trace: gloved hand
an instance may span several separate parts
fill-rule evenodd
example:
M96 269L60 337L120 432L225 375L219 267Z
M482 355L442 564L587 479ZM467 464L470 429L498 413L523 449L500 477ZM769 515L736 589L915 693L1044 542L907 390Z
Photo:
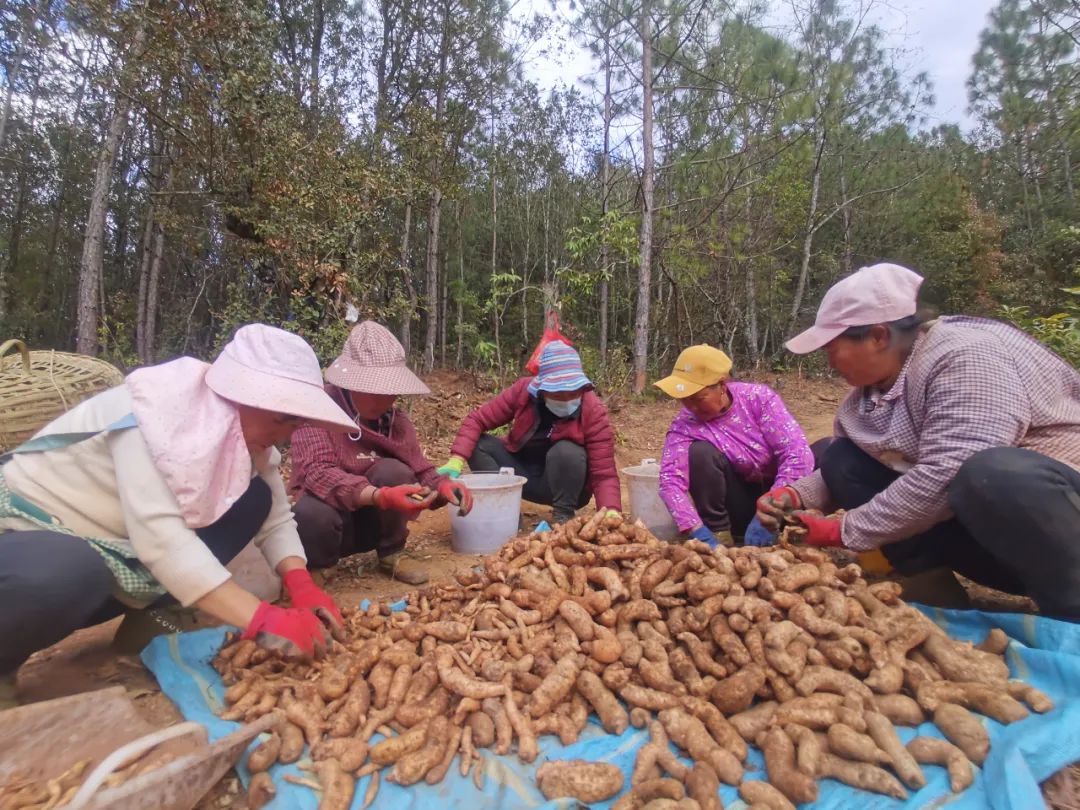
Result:
M447 476L452 479L456 479L464 472L465 460L456 456L452 456L452 457L435 471L440 475Z
M380 487L376 491L374 497L375 506L383 510L392 510L415 515L421 510L429 508L438 496L438 493L416 484L406 484L404 485ZM413 498L409 496L423 496L418 498Z
M469 514L473 505L473 496L465 484L454 480L455 476L442 479L437 487L437 494L441 500L458 507L458 514L463 517Z
M308 660L322 656L326 652L327 642L326 631L322 623L311 610L296 608L285 609L262 601L242 635L242 639L254 639L260 646L279 651L286 657Z
M716 548L720 545L729 546L733 545L733 539L731 531L722 531L715 534L703 524L689 531L689 537L705 543L712 549Z
M756 503L756 517L765 528L775 532L779 530L787 513L801 507L801 500L797 492L792 487L785 486L774 488L760 497Z
M774 545L777 541L776 534L770 531L764 527L756 515L748 525L744 533L744 542L746 546L761 547Z
M334 638L343 641L345 633L342 615L332 597L316 585L307 569L299 568L286 572L282 577L283 585L294 608L311 610L327 627Z
M712 548L716 548L718 544L717 539L713 532L702 524L687 532L689 537L703 542L707 544Z
M805 511L796 511L791 515L797 522L806 527L807 531L803 538L807 545L822 547L842 547L842 517L821 516Z

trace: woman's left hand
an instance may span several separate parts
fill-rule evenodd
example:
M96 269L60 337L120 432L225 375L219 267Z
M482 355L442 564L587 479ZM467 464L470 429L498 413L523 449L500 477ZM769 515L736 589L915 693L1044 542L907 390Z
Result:
M463 517L470 513L473 503L473 497L467 486L458 480L448 477L439 482L437 490L440 499L447 503L458 507L458 514Z
M306 568L297 568L284 573L281 580L294 608L311 609L315 614L328 628L335 639L342 640L344 636L344 621L339 609L331 596L317 586Z

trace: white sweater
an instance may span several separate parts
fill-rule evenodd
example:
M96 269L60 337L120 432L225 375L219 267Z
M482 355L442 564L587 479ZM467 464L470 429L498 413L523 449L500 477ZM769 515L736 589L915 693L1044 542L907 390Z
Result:
M68 447L41 453L15 456L2 470L9 488L53 516L76 535L114 540L126 544L159 582L184 605L192 604L231 577L226 569L185 522L176 499L154 462L138 427L108 432ZM269 485L272 495L271 511L254 540L273 569L287 556L305 557L279 468L280 454L273 449L253 459L253 471ZM51 423L37 435L99 431L132 411L127 386L121 385L88 399ZM0 519L0 530L36 528L18 519Z

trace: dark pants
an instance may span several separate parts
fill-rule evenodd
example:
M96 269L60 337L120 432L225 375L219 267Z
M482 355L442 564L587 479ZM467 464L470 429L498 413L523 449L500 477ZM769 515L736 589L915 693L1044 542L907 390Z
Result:
M908 575L945 566L987 587L1032 597L1045 614L1080 621L1080 545L1077 541L1077 528L1080 524L1080 473L1062 463L1041 454L1020 448L1002 447L979 451L962 465L948 490L948 503L955 516L914 537L881 547L886 557L901 574ZM849 510L865 503L900 476L875 460L847 439L834 439L821 454L821 470L835 506Z
M52 645L76 630L104 622L128 609L112 596L116 581L102 558L84 539L58 532L35 530L0 533L0 674L12 673L34 652ZM254 477L248 489L217 522L194 532L222 564L227 564L253 539L269 515L272 498L269 487L261 477ZM170 595L155 602L155 607L176 602Z
M405 548L408 531L408 515L392 510L382 510L373 506L350 511L338 509L310 494L304 494L293 507L300 537L311 568L325 568L333 566L343 557L357 553L375 550L380 558L400 552ZM364 475L374 487L405 485L418 483L416 475L408 465L396 459L384 458L374 462Z
M755 514L757 499L769 489L761 482L748 482L739 477L724 453L707 441L696 441L691 444L688 456L689 466L689 493L703 524L713 532L731 531L735 535L742 535Z
M572 518L576 510L586 505L593 494L587 488L588 460L585 448L567 439L553 443L544 455L529 455L511 453L498 438L489 434L483 434L469 460L470 469L475 472L495 472L504 467L514 468L515 474L527 478L522 497L530 502L553 506L553 522L564 522Z

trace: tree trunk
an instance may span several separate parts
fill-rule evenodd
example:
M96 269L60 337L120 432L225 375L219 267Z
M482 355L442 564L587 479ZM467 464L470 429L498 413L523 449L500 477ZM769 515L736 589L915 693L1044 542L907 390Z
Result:
M27 169L30 164L29 149L24 148L17 172L17 188L15 208L12 215L11 233L8 246L7 273L4 272L4 264L0 262L0 323L4 322L7 312L7 287L6 276L14 276L17 268L25 224L24 217L30 186ZM40 71L35 78L31 92L32 101L28 124L28 129L33 130L35 126L39 99Z
M446 260L444 257L443 266L443 271L440 275L440 305L439 328L439 346L440 366L445 368L446 364L448 328L447 318L448 314L448 298L449 294L448 281L448 276L446 264Z
M149 294L150 271L154 249L154 244L156 233L154 225L155 208L152 196L150 201L147 205L143 235L141 240L136 313L136 353L142 363L148 362L145 350L147 319L147 302Z
M813 246L813 241L817 226L816 220L822 170L823 155L827 140L824 129L818 139L812 179L810 203L807 214L800 266L800 271L790 313L790 320L793 327L800 312L808 278L809 269Z
M611 80L612 69L610 50L610 31L604 33L604 75L605 87L603 105L603 152L601 156L601 214L603 226L607 227L607 218L610 202L610 131L613 114L612 107ZM601 254L600 259L602 274L599 286L599 355L602 362L606 362L609 336L608 331L609 285L608 275L611 271L607 236L606 234L601 243Z
M498 204L496 174L495 145L495 117L494 98L492 92L490 116L491 159L489 168L491 188L491 243L490 282L492 286L492 309L494 321L494 332L497 367L501 370L502 365L501 354L500 327L500 315L496 292L497 287L494 283L494 278L497 273L497 244Z
M847 183L842 153L839 157L839 172L842 227L843 247L841 265L843 269L844 275L850 275L853 271L853 258L851 208L847 205L848 195Z
M407 201L405 209L404 223L401 246L401 270L408 301L407 309L403 316L400 331L400 339L408 358L411 351L411 331L412 321L418 305L418 299L412 277L410 257L410 246L412 226L412 203Z
M27 43L35 23L39 18L46 5L46 0L39 0L30 18L21 22L12 62L7 71L7 84L3 109L0 115L0 150L2 150L5 140L7 125L10 117L15 86L19 78L26 51Z
M103 281L104 231L108 205L108 199L117 153L126 128L129 105L128 96L118 92L110 123L98 155L88 217L86 224L79 270L76 349L83 354L96 355L99 348L98 331L101 312L99 304L100 289ZM126 65L130 65L142 55L146 37L145 23L140 22L126 58ZM121 88L126 83L121 76Z
M524 190L525 221L524 232L525 239L524 256L522 267L522 345L528 347L529 341L527 296L528 291L530 274L529 270L531 239L531 217L529 192L527 183Z
M426 260L426 298L427 318L424 349L423 367L425 372L430 372L434 366L435 346L438 332L439 312L439 285L438 258L442 192L436 187L432 192L429 208Z
M66 279L61 286L60 295L55 290L57 277L61 275L56 266L56 261L68 187L70 183L71 163L75 130L81 117L89 71L83 69L77 90L71 118L66 124L66 139L57 166L59 176L58 187L55 200L52 205L53 213L49 233L46 264L47 282L43 287L42 306L48 305L56 311L65 312L64 297L67 291ZM86 65L91 67L95 65L96 43L91 49Z
M463 233L461 217L461 204L459 200L455 207L455 216L457 229L458 243L459 275L459 289L456 299L456 330L457 334L456 344L455 367L460 369L463 365L464 333L464 308L463 303L465 284Z
M323 0L314 0L313 7L312 40L309 73L309 127L312 132L316 130L318 121L320 104L321 62L321 53L325 27L325 13Z
M433 184L429 207L426 261L425 271L426 281L427 313L423 365L425 371L430 372L435 362L435 349L439 325L439 288L438 256L440 232L442 191L439 187L442 151L441 148L431 159L431 180ZM450 44L450 21L451 5L450 0L444 0L443 9L434 118L434 127L438 130L444 119L447 88L447 67Z
M643 148L642 199L642 216L639 245L640 249L640 262L637 289L637 300L634 330L632 393L639 394L644 391L647 373L651 276L651 256L653 221L653 159L653 104L652 39L649 0L643 0L641 10L641 21L643 108L643 120L642 143Z

